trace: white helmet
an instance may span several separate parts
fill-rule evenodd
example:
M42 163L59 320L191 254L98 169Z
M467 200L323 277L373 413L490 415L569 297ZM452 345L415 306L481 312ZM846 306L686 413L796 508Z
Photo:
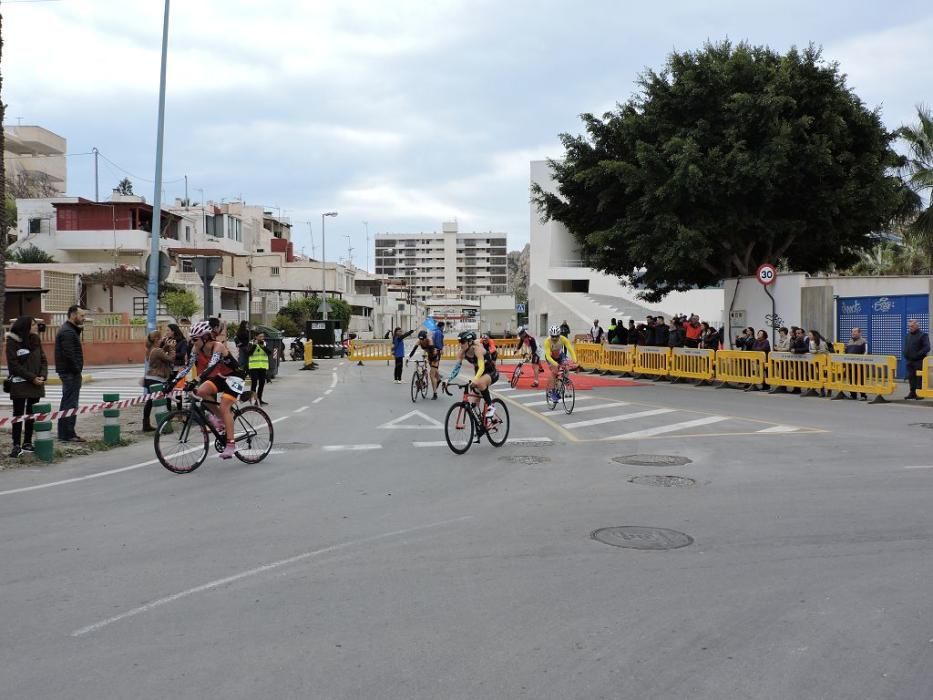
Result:
M195 339L210 335L211 329L208 321L201 321L191 326L189 333L189 338Z
M560 326L552 325L549 329L549 335L552 337L557 337L561 335L561 330Z

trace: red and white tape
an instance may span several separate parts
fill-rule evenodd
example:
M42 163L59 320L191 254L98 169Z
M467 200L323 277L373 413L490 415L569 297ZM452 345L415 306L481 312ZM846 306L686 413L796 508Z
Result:
M0 418L0 427L10 424L29 420L44 421L53 421L82 414L115 408L124 408L145 403L152 400L172 397L185 393L179 390L169 392L160 392L147 394L130 399L82 406L76 408L37 414Z

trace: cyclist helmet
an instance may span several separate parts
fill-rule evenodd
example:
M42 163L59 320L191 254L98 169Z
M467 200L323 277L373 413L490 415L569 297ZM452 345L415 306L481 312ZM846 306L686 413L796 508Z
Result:
M193 339L201 338L211 334L211 328L208 321L201 321L191 326L189 333L189 337Z
M519 326L517 330L517 334L520 336L527 334L527 332L524 326Z
M419 340L423 340L427 338L428 336L427 332L426 330L422 330L418 333L417 337Z
M561 336L561 331L560 326L554 325L549 328L549 333L550 337L554 337L555 338Z
M490 338L490 334L487 330L486 332L483 332L481 336L482 340L489 340Z
M471 331L464 331L459 334L458 338L459 342L464 343L471 343L476 340L476 336L475 332Z

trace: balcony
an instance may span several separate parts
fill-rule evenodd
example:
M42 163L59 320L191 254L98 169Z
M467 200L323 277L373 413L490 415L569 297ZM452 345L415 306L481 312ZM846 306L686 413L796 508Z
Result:
M150 248L149 232L142 230L86 230L68 231L57 230L55 234L55 246L64 251L97 251L104 257L119 253L147 252Z

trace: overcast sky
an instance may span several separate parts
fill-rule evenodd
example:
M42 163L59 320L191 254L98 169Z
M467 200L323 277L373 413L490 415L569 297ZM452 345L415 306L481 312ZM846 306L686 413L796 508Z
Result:
M670 51L698 48L707 40L746 40L782 51L812 42L823 46L825 58L839 62L854 89L869 106L879 106L890 128L911 120L916 104L933 102L929 50L933 29L933 2L756 2L724 0L625 3L618 0L535 1L517 0L366 0L175 0L170 18L164 188L170 201L184 193L182 177L187 174L192 199L235 199L278 208L293 221L296 247L310 253L308 219L320 254L320 212L338 209L340 217L327 220L328 258L346 255L346 235L352 236L355 263L365 264L364 220L372 233L438 231L442 220L459 219L461 230L508 232L511 249L521 248L529 236L528 176L530 160L561 156L558 133L580 131L580 112L603 112L631 95L637 74L646 67L660 68ZM55 0L46 2L3 2L3 92L8 124L38 124L67 137L69 153L84 154L94 147L130 174L138 192L152 201L162 15L162 0ZM94 197L93 158L75 154L68 159L68 194ZM102 199L125 173L102 159L100 175Z

